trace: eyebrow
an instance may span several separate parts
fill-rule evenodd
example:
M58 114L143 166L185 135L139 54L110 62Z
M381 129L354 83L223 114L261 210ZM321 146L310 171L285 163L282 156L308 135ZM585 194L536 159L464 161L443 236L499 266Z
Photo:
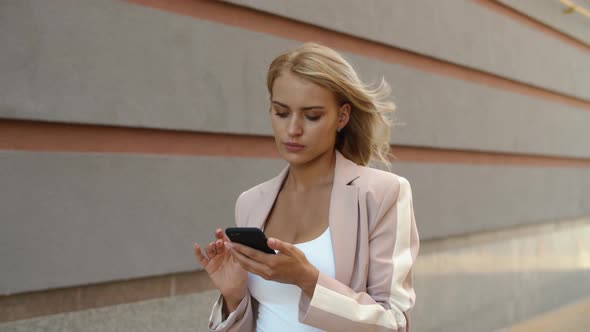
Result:
M324 106L307 106L300 109L304 110L324 109ZM275 100L270 101L274 104L276 104L285 108L290 109L290 107L285 104L282 103Z

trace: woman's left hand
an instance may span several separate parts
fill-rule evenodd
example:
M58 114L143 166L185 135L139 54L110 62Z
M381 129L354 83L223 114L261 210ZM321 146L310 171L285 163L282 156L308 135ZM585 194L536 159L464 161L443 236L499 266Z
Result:
M233 242L230 244L231 252L235 259L245 270L258 275L265 279L295 285L302 289L303 292L312 297L319 274L319 271L307 259L304 253L293 245L274 238L270 238L267 243L270 248L279 251L276 255L270 254Z

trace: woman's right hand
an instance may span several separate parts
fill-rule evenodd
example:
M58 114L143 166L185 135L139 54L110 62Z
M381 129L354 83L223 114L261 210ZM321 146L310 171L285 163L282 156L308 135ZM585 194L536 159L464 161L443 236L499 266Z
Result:
M214 285L221 293L224 299L228 312L234 311L246 294L248 277L246 271L234 259L230 251L225 247L224 242L230 242L221 229L217 229L215 233L217 239L205 247L206 256L202 253L200 245L195 243L194 248L195 254L198 260L210 277Z

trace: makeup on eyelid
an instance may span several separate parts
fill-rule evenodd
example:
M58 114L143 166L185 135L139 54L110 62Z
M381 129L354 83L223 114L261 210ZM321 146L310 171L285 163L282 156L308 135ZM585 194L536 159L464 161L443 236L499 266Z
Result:
M304 114L303 116L309 120L313 121L317 121L322 115L322 113L318 114L318 112L315 112L311 114ZM290 111L286 112L282 111L280 112L275 110L273 114L281 118L287 118L290 114L291 113Z

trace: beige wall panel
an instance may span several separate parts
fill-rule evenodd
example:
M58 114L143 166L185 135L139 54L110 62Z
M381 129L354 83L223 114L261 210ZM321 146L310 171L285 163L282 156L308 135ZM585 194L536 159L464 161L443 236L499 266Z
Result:
M209 291L201 293L119 305L28 319L0 324L0 331L7 332L29 332L33 331L54 332L95 332L114 331L137 332L161 332L165 331L184 332L209 332L207 324L212 305L217 297L217 291Z
M0 152L0 188L9 188L0 192L0 219L2 223L0 242L2 273L0 280L0 294L5 294L193 270L197 268L192 252L193 242L209 243L215 227L225 227L234 224L234 202L240 192L278 173L284 163L280 160L204 157L190 157L24 152ZM475 166L399 163L394 166L394 172L408 178L413 187L415 212L422 239L469 233L585 215L590 215L589 169L573 169Z
M573 12L565 15L564 11L567 7L559 1L549 0L530 0L526 1L518 0L496 0L538 21L578 40L590 46L590 18L578 13ZM587 2L581 1L572 1L572 3L580 3L588 11L590 11L590 6Z
M586 218L567 225L559 225L521 232L502 232L493 236L462 238L444 242L456 246L450 248L440 245L426 244L429 250L419 256L414 269L414 278L417 295L417 303L412 315L414 321L413 330L422 332L449 331L495 331L544 312L590 296L590 258L590 219ZM464 240L464 245L456 245Z
M305 0L301 1L229 0L230 2L258 9L367 39L376 41L485 71L584 99L590 100L590 64L587 53L521 23L468 0L454 0L400 1L380 0L358 1L354 0L322 1Z
M0 21L0 44L5 45L0 62L0 117L8 118L220 132L267 135L271 132L266 110L268 106L264 80L267 65L277 53L300 43L121 2L87 2L73 5L67 0L49 3L30 1L0 3L6 19ZM391 82L398 107L397 122L406 124L397 128L392 137L393 143L431 147L581 157L590 157L590 130L590 112L509 92L357 56L346 54L359 70L363 78L374 81L384 76Z

